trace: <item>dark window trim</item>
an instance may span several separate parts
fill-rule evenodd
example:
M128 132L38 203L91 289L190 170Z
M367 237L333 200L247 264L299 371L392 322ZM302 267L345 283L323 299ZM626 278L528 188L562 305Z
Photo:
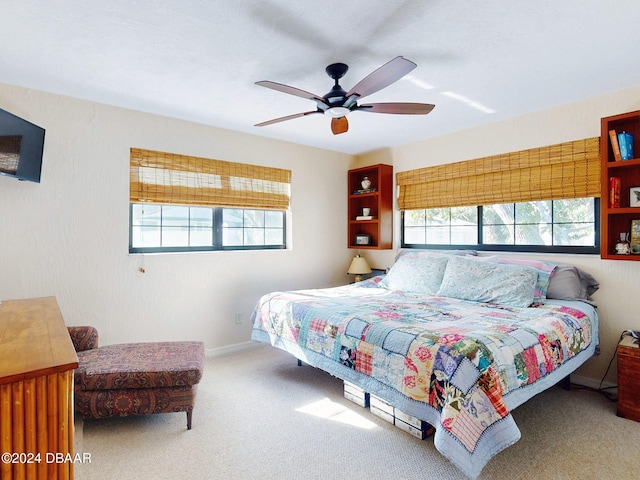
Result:
M429 249L434 250L467 250L490 251L524 252L535 253L581 254L600 254L600 198L595 197L594 200L594 224L595 246L557 246L535 245L503 245L485 244L481 243L482 235L482 206L478 206L478 236L476 245L468 244L459 245L457 244L408 244L404 242L405 220L405 212L401 210L401 248Z

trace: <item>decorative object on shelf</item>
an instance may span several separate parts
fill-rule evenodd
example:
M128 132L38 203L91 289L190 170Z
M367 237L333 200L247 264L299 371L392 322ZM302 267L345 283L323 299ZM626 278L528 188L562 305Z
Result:
M620 177L611 177L610 180L609 204L609 208L620 208L620 199L621 181Z
M629 243L630 241L630 253L638 255L640 254L640 219L636 219L631 221L631 229Z
M640 186L638 187L631 187L630 189L629 206L632 207L640 207Z
M377 191L377 189L375 188L370 188L366 190L359 189L354 191L353 190L353 194L364 194L373 193Z
M629 255L631 252L630 243L628 240L629 236L629 232L620 233L620 240L615 244L615 250L616 254L623 255Z
M355 274L354 282L359 282L363 280L362 275L371 273L371 269L367 262L365 258L357 254L353 259L350 265L348 270L348 274Z
M366 246L371 245L371 241L372 239L371 235L367 234L357 234L355 237L355 245L360 246Z
M371 187L371 182L370 180L366 175L361 182L362 189L365 190L369 190Z
M356 216L356 220L358 221L362 221L373 220L374 218L371 214L371 209L368 207L363 207L362 211L362 215Z
M633 143L633 135L624 131L618 134L618 141L621 159L622 160L630 160L634 158Z

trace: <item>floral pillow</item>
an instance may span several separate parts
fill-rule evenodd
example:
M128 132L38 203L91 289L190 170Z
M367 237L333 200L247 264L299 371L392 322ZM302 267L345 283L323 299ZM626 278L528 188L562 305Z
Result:
M526 308L533 302L538 273L535 269L524 265L515 265L485 262L455 256L449 258L442 281L437 295L479 302L491 303L522 308Z
M443 277L449 256L432 253L418 252L414 254L407 253L398 258L385 277L379 284L383 288L411 293L419 293L431 295L435 295L439 288Z
M530 266L537 270L538 274L534 296L534 302L543 302L547 297L547 292L550 282L551 277L556 269L557 265L555 264L535 260L512 258L500 258L498 263Z

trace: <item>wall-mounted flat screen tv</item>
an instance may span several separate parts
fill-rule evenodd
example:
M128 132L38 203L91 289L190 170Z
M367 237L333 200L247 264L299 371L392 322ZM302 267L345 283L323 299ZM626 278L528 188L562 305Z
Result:
M34 182L40 182L45 133L44 129L4 110L0 109L0 174Z

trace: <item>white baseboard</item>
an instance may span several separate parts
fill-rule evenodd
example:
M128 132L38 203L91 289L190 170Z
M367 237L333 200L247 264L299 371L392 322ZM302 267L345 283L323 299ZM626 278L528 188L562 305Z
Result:
M600 381L595 379L578 375L571 374L571 382L576 384L582 386L594 389L600 388ZM602 388L609 388L617 386L608 382L602 382ZM612 393L616 390L612 389Z
M205 350L205 356L217 356L229 353L233 353L255 347L261 344L251 341L250 341L240 343L216 348L210 348Z

